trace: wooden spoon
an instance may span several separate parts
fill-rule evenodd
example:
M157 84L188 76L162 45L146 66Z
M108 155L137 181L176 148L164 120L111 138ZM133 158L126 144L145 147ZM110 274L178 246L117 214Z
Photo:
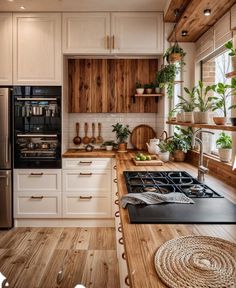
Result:
M90 140L91 143L94 144L95 144L96 140L95 135L95 123L92 123L92 136Z
M79 124L77 121L76 126L76 132L77 136L75 138L74 136L73 142L75 145L79 145L81 142L81 138L79 136Z
M82 140L83 144L89 144L90 143L90 139L87 135L88 131L88 125L87 121L84 125L85 136L84 136Z
M103 143L103 139L101 135L101 123L98 123L98 135L96 139L96 143L101 144L99 143Z

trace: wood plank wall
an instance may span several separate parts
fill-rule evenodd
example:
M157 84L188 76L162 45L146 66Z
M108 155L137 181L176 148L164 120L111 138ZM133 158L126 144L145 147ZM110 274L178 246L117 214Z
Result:
M158 59L68 59L69 75L69 112L78 112L83 113L87 112L98 113L104 113L108 112L117 113L124 113L129 112L138 113L140 112L153 113L157 112L158 104L153 97L139 97L133 104L132 97L135 93L135 83L139 80L142 84L154 82L158 68Z

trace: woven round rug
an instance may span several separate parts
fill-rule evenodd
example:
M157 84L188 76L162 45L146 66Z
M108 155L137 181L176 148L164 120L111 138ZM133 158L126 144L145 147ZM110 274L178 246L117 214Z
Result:
M161 280L170 288L217 288L236 287L236 244L230 242L219 238L204 236L186 236L168 241L159 247L155 255L155 265L156 271Z

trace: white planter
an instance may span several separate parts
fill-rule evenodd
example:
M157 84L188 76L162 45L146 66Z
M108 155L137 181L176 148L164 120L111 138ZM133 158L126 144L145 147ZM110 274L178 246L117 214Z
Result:
M201 112L197 111L199 112L194 112L194 123L199 124L208 124L209 122L209 112Z
M136 93L141 95L142 94L144 93L144 88L136 88Z
M160 160L164 162L168 162L169 160L170 154L171 153L167 151L165 152L159 152L159 154L158 155Z
M157 94L161 93L161 88L157 87L155 89L155 93Z
M176 121L179 122L184 122L184 112L180 112L178 113L177 113L176 117Z
M220 160L223 162L229 162L231 161L232 153L232 149L228 149L218 148Z
M193 112L184 112L184 122L193 123L194 119L193 121Z
M107 151L111 151L113 148L113 146L112 145L109 145L105 146L105 147Z

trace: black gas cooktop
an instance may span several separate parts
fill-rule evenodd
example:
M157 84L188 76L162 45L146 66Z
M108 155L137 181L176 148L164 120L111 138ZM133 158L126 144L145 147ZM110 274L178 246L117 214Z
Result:
M128 204L128 209L130 221L132 223L196 223L209 224L213 223L218 224L229 224L236 223L236 205L227 200L223 196L206 185L201 183L185 171L134 171L136 172L125 171L124 174L128 191L128 193L141 193L150 191L164 194L172 192L178 192L186 194L188 197L193 198L194 204L165 203L154 205L134 205Z

